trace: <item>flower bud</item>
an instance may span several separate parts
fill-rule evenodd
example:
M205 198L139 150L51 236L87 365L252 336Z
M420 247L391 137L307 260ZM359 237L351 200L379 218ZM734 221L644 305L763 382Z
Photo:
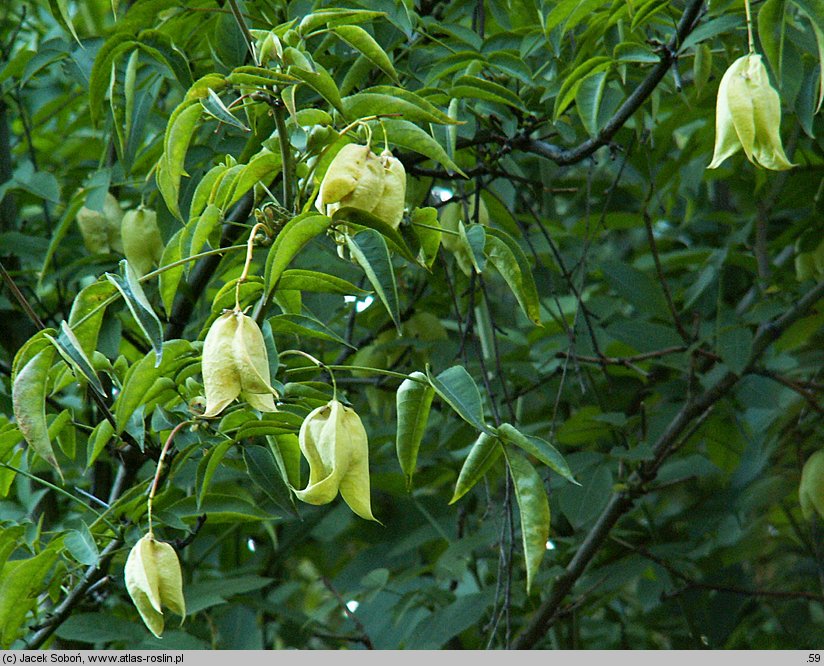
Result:
M337 209L349 206L372 212L383 194L384 184L384 167L380 160L367 145L347 144L337 154L330 164L321 184L316 206L321 213L331 216Z
M309 463L310 471L309 481L306 489L294 491L298 498L310 504L319 505L329 503L340 493L344 500L354 513L367 520L376 520L372 514L370 499L370 483L368 467L368 442L366 432L360 419L353 409L346 407L336 399L318 408L307 414L299 433L299 446Z
M406 174L403 164L388 151L384 150L380 157L384 169L383 178L383 191L377 203L372 212L375 216L381 219L394 228L397 229L402 219L405 204L406 184Z
M124 254L128 262L134 269L138 276L143 276L159 264L164 248L158 225L155 211L141 207L136 210L129 211L123 216L121 224L121 234Z
M120 236L120 229L123 212L118 201L111 193L107 193L102 212L90 209L84 206L77 213L77 221L85 246L90 253L123 252Z
M274 397L278 393L271 387L268 357L262 333L255 320L236 310L224 313L213 323L204 341L202 367L206 404L205 417L214 417L239 396L255 409L266 412L276 412Z
M799 487L799 499L804 520L811 521L817 512L820 521L824 521L824 448L812 454L808 459L803 467Z
M129 553L125 566L124 574L127 591L146 625L155 636L160 637L164 628L163 606L184 618L186 613L184 596L182 590L182 576L180 564L176 552L170 544L156 541L150 533L139 540Z
M771 86L766 68L760 54L751 53L738 59L727 69L719 85L716 112L716 136L713 160L707 168L717 168L727 158L743 149L749 161L758 166L774 170L785 170L794 167L785 154L779 133L781 117L780 98L777 91Z

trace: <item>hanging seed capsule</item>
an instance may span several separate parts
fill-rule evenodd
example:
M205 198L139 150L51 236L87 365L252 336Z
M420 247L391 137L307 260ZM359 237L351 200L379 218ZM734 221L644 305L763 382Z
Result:
M118 201L111 193L107 193L102 211L92 210L84 206L78 211L76 219L86 248L91 253L123 252L123 247L120 238L120 228L123 212Z
M310 470L309 482L304 490L295 491L298 498L310 504L319 505L330 503L339 493L354 513L367 520L376 520L372 514L370 498L370 483L368 465L368 441L366 432L360 419L354 410L345 406L337 400L332 400L328 404L315 409L305 418L299 433L299 445L309 464Z
M180 564L176 552L170 544L156 541L150 533L139 540L129 553L125 566L124 576L127 590L141 617L146 625L155 636L160 637L164 629L164 607L181 616L181 624L186 615L185 602L182 590L182 576Z
M383 194L384 167L379 159L367 145L347 144L337 154L330 164L321 184L316 206L321 213L331 216L338 208L349 206L372 212Z
M142 276L151 271L153 267L158 266L164 249L155 211L141 207L136 210L127 211L121 220L121 234L123 249L126 259L138 275Z
M781 117L781 102L778 92L771 86L766 68L760 55L752 53L738 59L727 69L719 85L716 110L716 136L713 159L707 168L717 168L724 160L743 149L749 161L758 166L774 170L784 170L792 168L794 164L790 163L784 151L779 133Z
M403 165L389 150L384 150L380 157L383 168L383 191L372 213L396 229L401 223L405 204L406 184L406 173Z
M230 311L223 314L212 324L204 342L202 361L202 370L206 400L206 410L203 417L215 417L236 398L240 397L246 400L250 406L261 411L271 412L276 411L274 396L278 394L270 385L270 373L267 353L262 334L256 322L239 311Z

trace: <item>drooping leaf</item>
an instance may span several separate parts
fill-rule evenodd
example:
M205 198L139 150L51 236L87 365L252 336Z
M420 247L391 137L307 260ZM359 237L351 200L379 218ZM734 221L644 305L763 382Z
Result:
M405 379L399 387L396 394L397 418L396 451L399 462L406 479L407 489L411 488L412 479L416 466L419 448L426 428L431 405L435 392L424 374L420 372L413 372L409 379Z
M531 587L545 553L550 531L550 510L548 500L542 479L525 457L513 450L505 448L504 452L508 462L510 474L512 479L519 508L522 537L526 567L527 580L526 585L527 593L531 592Z
M361 53L376 66L394 80L398 81L398 75L389 57L384 50L368 32L359 26L355 25L341 25L330 28L334 33L350 46Z
M507 237L505 241L506 233L490 228L486 234L484 252L487 258L495 267L507 283L527 318L536 325L541 326L540 309L540 304L537 290L528 261L520 248L514 240Z
M525 452L535 457L567 480L578 485L566 461L560 452L548 442L538 437L523 434L511 424L505 423L496 428L503 442L517 446Z
M278 234L267 256L265 270L265 281L267 293L275 289L282 274L296 255L309 241L325 232L331 224L331 218L315 213L305 213L290 220Z
M243 448L243 457L250 477L254 484L277 506L282 510L291 515L298 516L292 494L281 476L272 453L269 449L261 446L253 445Z
M156 364L160 364L162 359L163 343L163 330L159 319L145 295L137 275L125 259L120 262L121 275L106 273L106 277L121 293L135 320L152 346L156 354Z
M14 378L12 388L12 401L14 414L20 431L34 452L49 463L62 476L62 472L57 461L49 438L45 407L49 374L55 351L53 347L47 347L35 354L19 371Z
M491 435L493 431L485 423L484 412L480 392L474 380L463 366L457 365L443 371L435 377L428 375L430 383L439 396L450 405L454 411L476 429Z
M353 236L347 235L346 241L352 256L362 268L378 296L386 308L397 329L400 331L400 313L397 286L388 248L382 235L375 230L366 228Z
M480 481L498 459L503 451L497 436L482 432L475 441L460 471L454 492L449 504L456 502Z

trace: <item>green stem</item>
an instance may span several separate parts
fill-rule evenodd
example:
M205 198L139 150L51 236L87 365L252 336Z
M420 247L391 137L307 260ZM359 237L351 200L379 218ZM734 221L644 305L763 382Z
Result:
M364 366L352 365L331 365L321 364L323 369L331 370L354 371L370 372L376 374L403 379L408 379L426 384L428 381L402 373L384 369ZM316 370L316 368L309 366L295 368L290 368L284 371L286 374L303 372ZM297 354L296 351L288 350L285 352L281 352L281 356L288 353Z
M755 52L754 46L754 42L752 26L752 21L750 4L750 0L744 0L745 11L749 53L751 54Z

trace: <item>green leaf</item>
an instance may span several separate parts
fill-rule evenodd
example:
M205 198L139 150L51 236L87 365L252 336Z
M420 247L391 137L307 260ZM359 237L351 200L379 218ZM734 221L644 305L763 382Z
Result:
M199 509L207 492L212 479L223 459L231 447L235 442L229 439L209 449L198 465L196 477L197 499L197 505Z
M173 112L168 122L164 139L164 152L158 164L158 174L157 183L169 211L178 218L182 220L178 202L182 175L187 175L184 168L185 160L189 145L200 120L203 109L197 101L184 101Z
M364 271L369 281L388 312L399 332L401 331L399 303L397 287L388 247L382 235L373 229L364 229L353 236L347 235L346 239L347 245L353 257Z
M424 374L420 372L413 372L408 379L403 380L396 393L397 418L396 451L399 462L406 479L407 490L411 489L412 479L416 466L419 448L425 431L431 406L435 393Z
M367 211L357 208L347 206L334 211L332 218L333 222L339 222L343 221L355 227L374 229L386 238L403 257L413 263L417 263L416 257L409 248L400 233L386 222Z
M360 52L371 62L394 80L398 81L398 76L390 59L384 50L366 30L357 25L343 25L330 28L334 33L350 46Z
M97 424L92 432L89 436L87 443L86 460L86 470L88 470L94 463L114 434L114 428L108 420L104 419Z
M460 76L448 92L451 98L474 98L507 105L517 109L524 109L523 103L520 97L512 91L501 85L476 76Z
M824 102L824 0L793 0L794 4L800 8L808 17L813 27L818 49L820 73L819 74L819 92L818 101L815 108L817 114Z
M636 63L655 64L659 62L660 58L649 46L636 42L621 42L614 47L613 52L613 59L622 63Z
M43 590L46 577L57 559L57 553L55 547L49 546L35 556L30 558L7 561L0 572L0 645L9 646L17 639L28 614L38 603Z
M181 252L181 256L185 251L185 256L191 256L200 252L204 247L207 241L212 235L216 228L218 228L222 220L222 212L220 208L213 204L209 204L198 218L191 236L191 242L187 248ZM185 227L187 231L191 223Z
M102 385L91 363L71 329L64 320L61 324L61 332L56 339L49 337L61 356L75 372L83 376L102 397L106 395Z
M437 256L441 244L442 232L436 209L431 207L415 208L411 213L411 227L418 240L420 247L418 261L424 264L427 268L431 268Z
M302 269L287 269L282 273L279 284L282 289L346 295L361 295L369 292L348 281L336 276L321 272Z
M156 364L160 364L162 359L163 343L163 331L161 323L145 295L137 275L125 259L120 262L121 275L106 273L106 277L121 293L133 316L154 350L157 356Z
M267 320L273 334L292 334L298 336L306 336L333 342L354 348L331 329L318 320L310 316L286 313L274 316Z
M157 354L153 351L148 352L142 359L131 365L124 378L122 388L114 403L114 414L118 427L116 432L121 433L131 416L142 404L146 404L152 395L157 396L159 391L168 390L170 381L172 390L177 387L176 383L171 379L183 366L194 363L196 355L200 352L188 340L174 339L164 342L160 362L156 360ZM158 380L166 380L166 386L162 383Z
M316 71L310 71L295 65L288 67L287 73L302 81L316 92L345 116L347 116L347 111L341 99L339 90L334 80L326 70L322 66L315 64Z
M539 298L537 291L527 259L517 242L510 238L504 241L505 232L490 229L486 234L484 252L487 258L502 276L514 295L526 317L536 325L541 326Z
M601 107L601 103L606 84L607 72L599 72L583 81L579 87L575 97L576 109L586 131L593 137L597 135L600 129L598 120Z
M580 485L575 479L566 461L560 452L548 442L538 437L523 434L512 425L508 423L504 423L497 428L498 434L505 443L517 446L527 453L533 456L572 483Z
M427 375L432 386L438 394L455 412L476 429L489 434L494 433L485 423L484 414L480 392L474 380L463 366L457 365L443 371L435 377Z
M767 0L758 11L757 21L758 25L758 37L767 60L770 65L779 88L781 87L785 26L786 10L786 0Z
M61 26L69 32L78 44L82 46L82 44L72 24L68 8L67 0L48 0L52 16L61 24Z
M280 152L274 152L264 149L251 158L236 177L231 194L223 204L225 209L235 203L258 183L261 183L268 188L281 171L282 163Z
M580 21L590 17L594 10L605 4L606 0L561 0L555 3L550 12L548 13L544 22L544 30L547 35L559 25L563 25L561 32L562 34L576 26Z
M550 510L548 500L542 479L527 459L513 450L504 448L504 453L509 464L509 470L514 486L519 509L527 579L526 589L528 595L546 550L546 545L550 531Z
M366 22L377 18L386 16L385 12L356 9L328 8L323 8L315 11L304 16L300 22L297 29L302 36L306 36L314 30L325 25L331 27L341 24L350 24Z
M442 112L433 112L429 107L389 93L361 92L347 97L342 100L346 117L352 120L377 115L400 114L404 120L425 123L442 123Z
M331 223L331 218L315 213L304 213L290 220L278 234L267 256L265 270L265 281L267 293L271 293L278 285L279 279L291 261L308 242L317 236L327 231Z
M400 99L418 107L433 120L427 121L438 124L458 125L463 123L451 117L426 99L414 92L401 87L385 85L377 85L364 90L359 94L374 94L388 96L396 99Z
M93 536L88 527L82 522L79 528L67 532L64 541L65 546L73 558L81 564L88 566L93 566L97 564L99 559L99 551Z
M23 366L13 379L12 392L13 411L20 431L34 452L49 463L62 477L62 472L57 461L49 438L45 407L49 374L54 356L54 348L48 347L38 352Z
M251 445L243 448L243 455L248 473L253 483L279 508L292 516L298 516L292 494L281 475L280 471L277 466L272 452L266 447Z
M245 132L251 132L250 128L233 115L220 98L211 88L209 88L207 97L201 99L200 102L205 112L217 120L230 126L235 127Z
M717 343L718 351L722 359L732 372L738 375L742 375L748 364L752 349L753 335L749 329L742 326L734 326L719 331Z
M67 323L71 328L82 350L88 355L92 354L96 348L100 329L106 310L104 304L111 300L117 289L108 281L98 280L88 285L81 290L74 299Z
M449 157L439 142L435 140L432 136L414 124L406 120L391 118L382 119L382 124L386 129L390 142L403 149L410 150L425 156L441 164L448 170L459 174L465 177L464 173Z
M179 284L186 267L182 264L162 271L159 276L159 291L162 302L167 314L172 314L173 305ZM160 269L181 259L180 240L187 228L182 228L175 232L166 245L160 259Z
M589 59L574 69L565 79L556 97L553 115L554 120L557 120L575 98L581 85L586 79L606 70L610 68L612 64L612 59L607 56L596 56Z
M491 467L499 459L502 449L498 437L482 431L473 445L461 469L453 495L449 502L450 505L457 501L481 480Z
M474 592L457 597L452 603L436 609L417 624L408 639L408 646L414 646L414 650L434 650L448 648L450 639L473 627L479 627L494 599L494 592L490 588L480 592Z
M669 310L660 285L645 273L623 262L603 262L600 267L609 285L639 312L663 319L669 318Z
M302 486L300 478L300 466L302 454L301 453L297 434L291 433L282 433L284 434L270 435L266 437L283 480L293 488L299 488Z
M255 86L263 88L270 86L287 86L295 83L299 80L282 72L265 68L253 66L242 66L234 68L231 73L226 77L226 81L235 86Z

